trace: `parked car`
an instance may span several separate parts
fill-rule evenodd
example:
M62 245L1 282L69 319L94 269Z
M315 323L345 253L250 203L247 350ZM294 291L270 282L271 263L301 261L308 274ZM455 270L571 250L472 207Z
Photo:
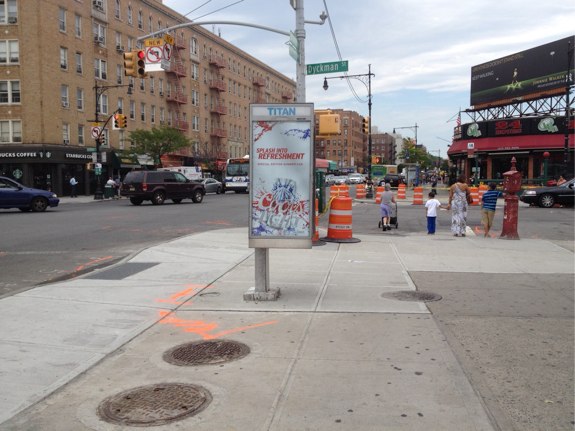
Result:
M347 184L362 184L366 182L364 175L360 173L352 173L348 175L347 180L346 179Z
M218 194L222 193L223 188L223 184L219 181L213 178L205 178L201 180L205 188L205 192L208 193L214 193Z
M397 174L386 174L383 179L379 181L378 186L382 186L386 183L388 183L393 187L397 187L400 185L399 184L403 183L403 178L401 175Z
M335 176L333 179L333 185L345 185L347 180L347 176Z
M543 187L525 190L520 196L521 201L528 204L546 208L550 208L557 204L569 206L573 206L575 201L574 196L575 179L572 179L558 186Z
M201 180L189 180L182 174L178 172L166 171L132 171L127 174L123 180L120 191L121 195L129 198L132 205L140 205L143 201L147 200L151 201L153 205L160 205L170 198L177 205L184 199L190 199L196 203L201 203L205 194L205 188Z
M0 176L0 208L3 209L17 208L24 212L28 211L39 212L43 212L49 207L57 207L59 203L59 199L56 194L49 191L27 187L7 177Z

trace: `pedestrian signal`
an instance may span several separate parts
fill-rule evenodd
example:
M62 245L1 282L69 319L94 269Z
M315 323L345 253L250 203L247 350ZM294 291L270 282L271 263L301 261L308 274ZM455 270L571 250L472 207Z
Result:
M380 156L372 156L372 166L373 164L377 165L382 164L382 157Z

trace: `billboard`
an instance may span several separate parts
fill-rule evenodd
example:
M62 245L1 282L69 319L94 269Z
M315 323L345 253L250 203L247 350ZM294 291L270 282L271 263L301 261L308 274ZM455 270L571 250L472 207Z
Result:
M460 139L475 139L522 135L564 135L567 129L566 118L563 116L549 116L539 117L526 117L514 119L505 119L489 121L481 121L462 125L461 128L462 133ZM569 131L572 132L573 128L573 119L570 123Z
M535 99L565 92L567 72L573 70L573 54L568 55L569 47L573 50L575 36L571 36L566 38L478 65L471 68L471 84L470 105L477 107L510 103L513 101ZM573 78L571 74L571 83Z
M288 104L274 105L252 104L250 108L251 139L250 176L250 203L249 246L253 248L312 248L314 195L313 190L313 158L314 114L313 104Z

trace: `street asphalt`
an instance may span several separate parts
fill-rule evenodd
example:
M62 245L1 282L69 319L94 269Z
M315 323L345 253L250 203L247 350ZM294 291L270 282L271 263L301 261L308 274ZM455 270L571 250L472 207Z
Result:
M255 281L254 250L249 248L247 228L209 231L184 237L143 250L117 264L70 280L42 286L0 300L0 430L126 430L145 424L159 430L424 430L428 431L507 430L573 430L573 419L573 288L575 268L573 252L542 239L503 240L477 236L469 229L465 239L443 231L433 235L394 230L373 235L354 235L360 243L327 242L309 249L270 249L270 285L282 292L276 301L248 302L242 298ZM202 355L209 356L206 365L195 362ZM191 365L173 365L173 357Z

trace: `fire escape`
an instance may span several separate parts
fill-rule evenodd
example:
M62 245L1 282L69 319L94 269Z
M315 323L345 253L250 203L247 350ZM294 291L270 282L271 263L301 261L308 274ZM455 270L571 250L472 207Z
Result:
M209 82L209 87L211 91L211 101L210 110L212 126L210 136L212 153L215 158L227 159L227 151L226 144L227 132L223 126L222 116L228 113L222 96L227 91L227 87L222 72L226 67L226 62L224 57L214 54L210 54L209 59L209 64L211 68L211 78Z
M255 99L255 103L266 103L265 92L266 81L264 77L259 76L255 76L252 78L252 82L255 88L254 93Z
M167 77L167 89L166 100L168 104L168 108L171 113L168 124L172 127L177 129L183 132L187 132L190 124L186 121L181 109L183 105L187 104L188 99L184 91L181 78L186 77L186 69L182 59L181 50L185 50L185 42L183 36L174 36L174 47L168 69L166 69ZM183 149L174 154L185 156L189 156L189 149Z

